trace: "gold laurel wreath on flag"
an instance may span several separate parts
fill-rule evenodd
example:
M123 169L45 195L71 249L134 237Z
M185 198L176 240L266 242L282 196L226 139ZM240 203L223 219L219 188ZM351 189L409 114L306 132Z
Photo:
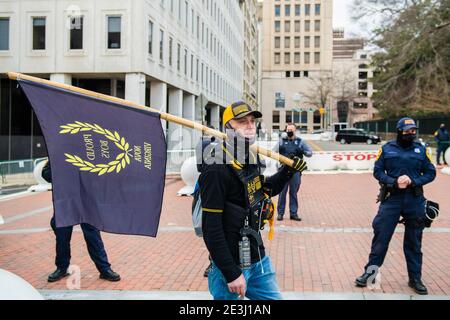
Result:
M96 124L92 124L76 121L73 123L59 126L63 129L58 133L63 134L76 134L80 132L85 132L92 131L105 137L114 142L117 147L124 152L117 155L116 159L106 164L92 164L91 162L84 160L77 156L65 153L66 161L79 168L79 170L98 174L98 176L115 171L118 173L128 165L130 164L130 157L128 153L131 151L129 145L123 137L121 137L117 131L112 132Z

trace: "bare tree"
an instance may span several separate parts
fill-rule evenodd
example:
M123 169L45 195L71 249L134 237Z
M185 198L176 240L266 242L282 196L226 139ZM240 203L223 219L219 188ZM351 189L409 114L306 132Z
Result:
M373 65L375 69L374 85L378 92L374 96L374 101L382 116L391 117L404 115L417 116L441 113L450 113L450 0L354 0L354 18L364 22L376 15L382 17L380 25L373 32L372 44L376 45L380 50L373 56Z

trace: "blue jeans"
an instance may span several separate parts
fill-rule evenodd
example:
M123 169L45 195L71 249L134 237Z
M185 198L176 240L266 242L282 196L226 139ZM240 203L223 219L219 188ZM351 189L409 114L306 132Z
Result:
M269 257L265 256L260 262L252 264L250 268L243 271L247 286L245 296L251 300L283 300L277 283L275 272ZM208 284L209 290L215 301L216 300L238 300L238 294L230 292L225 278L222 273L216 265L212 262L212 268L208 276Z
M278 207L278 215L283 216L285 211L286 199L288 189L289 187L289 206L290 216L293 217L297 216L298 206L298 202L297 195L301 182L301 177L300 173L295 173L283 189L279 195L278 204L277 209Z

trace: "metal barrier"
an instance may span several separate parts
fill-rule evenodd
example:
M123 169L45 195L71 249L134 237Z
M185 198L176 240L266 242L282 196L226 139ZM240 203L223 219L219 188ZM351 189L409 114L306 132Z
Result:
M191 157L195 156L195 150L193 149L189 149L185 150L167 150L167 154L166 173L180 173L182 164L184 163L184 161Z
M22 160L8 161L0 162L0 175L2 184L7 184L9 180L28 179L33 178L33 171L36 165L47 158L40 158L36 159L26 159Z

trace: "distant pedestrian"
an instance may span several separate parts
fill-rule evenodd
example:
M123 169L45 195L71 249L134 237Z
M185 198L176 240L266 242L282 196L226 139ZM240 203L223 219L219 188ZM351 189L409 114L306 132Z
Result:
M450 144L450 137L449 133L446 128L444 123L442 123L439 129L435 132L434 136L437 143L437 165L438 165L442 164L440 163L441 153L445 165L448 165L445 158L445 153L448 148L449 148Z

